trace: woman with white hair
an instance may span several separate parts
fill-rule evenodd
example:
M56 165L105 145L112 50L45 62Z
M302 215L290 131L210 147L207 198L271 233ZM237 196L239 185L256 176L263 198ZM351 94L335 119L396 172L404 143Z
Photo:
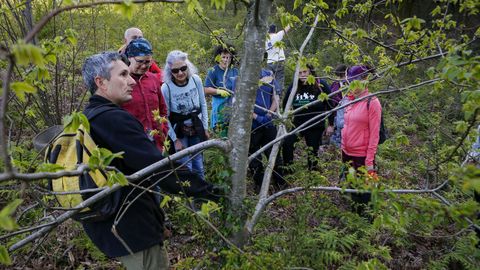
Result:
M170 126L169 135L174 142L176 151L192 146L208 139L208 121L207 106L204 93L203 84L200 78L197 74L197 69L188 59L188 55L182 51L174 50L167 55L164 71L164 83L161 88L163 94L167 104ZM198 174L204 180L203 154L202 153L190 156L187 156L180 160L181 164L186 163L187 167L193 172Z

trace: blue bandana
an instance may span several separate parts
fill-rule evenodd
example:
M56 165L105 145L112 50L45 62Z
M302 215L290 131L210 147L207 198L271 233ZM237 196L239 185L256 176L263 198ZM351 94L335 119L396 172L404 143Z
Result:
M128 45L125 51L126 56L128 57L147 56L152 55L152 49L151 45L146 39L142 38L138 38L131 41Z

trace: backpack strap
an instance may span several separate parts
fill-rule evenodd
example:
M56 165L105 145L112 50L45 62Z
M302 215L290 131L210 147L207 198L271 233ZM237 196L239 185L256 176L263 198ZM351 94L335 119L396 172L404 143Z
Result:
M170 87L168 83L165 83L168 89L169 101L169 108L170 112L172 110L171 101L171 92Z

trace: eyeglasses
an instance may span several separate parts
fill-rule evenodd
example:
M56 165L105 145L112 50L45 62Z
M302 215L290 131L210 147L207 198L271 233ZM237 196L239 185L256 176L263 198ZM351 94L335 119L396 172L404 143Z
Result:
M179 68L175 68L171 69L171 72L174 74L176 74L180 72L180 71L185 72L188 68L188 66L183 66Z
M146 64L144 65L148 65L151 64L152 60L151 59L147 60L139 60L135 58L134 58L137 63L141 65Z

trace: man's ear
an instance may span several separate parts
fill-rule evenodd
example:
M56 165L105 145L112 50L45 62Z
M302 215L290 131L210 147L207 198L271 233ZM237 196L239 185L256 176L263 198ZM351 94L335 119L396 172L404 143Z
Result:
M105 78L104 78L97 76L94 80L98 90L103 90L105 87Z

